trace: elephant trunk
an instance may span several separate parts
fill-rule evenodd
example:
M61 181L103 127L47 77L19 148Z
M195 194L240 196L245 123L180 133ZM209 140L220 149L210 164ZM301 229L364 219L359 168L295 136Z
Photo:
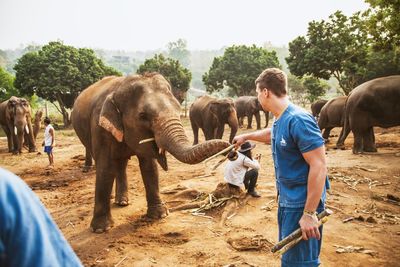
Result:
M192 146L189 141L180 120L176 117L171 119L159 119L155 124L155 139L158 146L172 154L175 158L184 163L191 164L196 164L215 154L229 146L230 144L221 140L212 140L196 145Z
M237 112L233 112L228 119L228 124L231 129L230 137L229 138L229 142L232 143L232 141L236 134L239 126L239 124L236 113Z

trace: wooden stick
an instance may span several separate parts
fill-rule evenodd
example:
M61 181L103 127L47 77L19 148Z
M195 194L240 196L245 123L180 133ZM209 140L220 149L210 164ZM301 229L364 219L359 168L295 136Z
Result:
M210 157L205 160L204 159L204 163L205 163L214 158L230 150L236 146L233 144L229 146L223 150L217 153Z
M299 228L293 232L286 237L275 245L275 246L271 248L271 252L275 253L291 242L301 237L302 233L301 228ZM317 216L318 220L320 220L325 217L328 216L330 216L333 212L329 209L325 209L325 210L318 214Z

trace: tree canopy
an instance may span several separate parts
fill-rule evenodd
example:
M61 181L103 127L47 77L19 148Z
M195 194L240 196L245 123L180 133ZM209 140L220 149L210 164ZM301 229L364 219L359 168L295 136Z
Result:
M59 109L63 116L65 126L70 125L69 114L66 108L71 108L75 99L81 91L93 83L105 76L112 75L120 75L120 73L112 68L105 66L101 60L95 56L93 50L85 48L77 48L65 45L61 42L51 42L44 46L38 51L28 52L18 59L17 63L14 67L16 74L15 85L20 91L23 94L31 96L35 93L39 96L52 102L58 101Z
M203 75L203 81L208 92L218 91L224 88L225 85L231 88L234 94L238 96L254 94L255 85L254 83L259 74L265 69L271 67L281 67L280 65L275 51L269 51L263 48L257 47L254 45L249 47L244 45L238 46L234 45L226 49L223 56L214 58L213 62L208 72Z
M137 71L138 74L143 74L147 72L157 72L164 76L168 80L171 85L173 94L181 104L185 99L185 95L190 86L192 75L190 71L186 68L181 65L178 60L175 60L171 58L166 58L161 54L157 54L152 58L148 59L141 65L139 67Z
M366 2L370 4L371 8L367 11L366 16L368 16L367 23L368 21L368 29L369 33L373 36L374 44L375 49L382 50L392 50L397 48L398 53L400 53L400 9L400 1L396 0L366 0Z
M377 77L392 75L400 73L400 66L399 53L394 49L378 50L374 44L374 40L371 39L370 29L367 25L366 21L370 20L367 13L362 14L358 12L348 17L337 11L326 21L313 21L309 23L308 31L306 36L300 36L289 43L289 50L290 54L286 59L291 73L298 76L311 75L317 78L328 79L332 76L336 78L343 91L346 95L359 84Z
M9 73L6 71L1 67L0 68L0 102L4 101L8 99L12 96L19 96L19 92L16 89L13 84L14 80L14 76Z

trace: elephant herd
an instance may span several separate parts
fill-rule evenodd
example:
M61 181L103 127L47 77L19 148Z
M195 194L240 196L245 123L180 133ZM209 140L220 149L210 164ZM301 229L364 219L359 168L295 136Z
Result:
M236 134L243 117L248 116L248 128L250 128L252 115L256 116L257 128L261 128L259 112L262 108L255 97L248 96L240 97L235 101L231 99L217 99L206 95L195 100L190 109L190 120L194 136L194 143L189 141L180 119L180 104L171 92L171 85L162 75L155 73L123 77L110 76L106 77L83 90L75 101L71 115L72 125L78 137L86 149L85 168L89 169L94 158L96 165L95 201L91 227L94 232L104 232L113 226L110 203L112 189L115 179L115 203L121 207L129 204L128 193L127 164L132 155L137 157L146 193L147 207L147 216L151 218L161 218L167 216L168 210L159 195L159 177L157 163L166 171L168 168L166 151L181 162L188 164L196 164L228 147ZM318 121L321 129L327 129L323 137L328 138L330 130L334 127L344 125L338 144L342 146L349 131L353 131L355 138L353 152L376 151L373 132L373 126L386 127L400 125L400 76L392 76L369 81L355 88L348 97L340 97L329 101L321 108ZM28 102L21 98L13 98L0 104L0 122L8 138L9 151L19 153L24 139L28 141L29 150L36 150L31 122L31 110ZM226 123L231 129L229 142L221 140ZM206 141L199 144L198 129L203 131ZM268 123L268 113L266 112L266 123Z
M373 127L379 127L386 128L400 125L400 75L396 75L386 77L374 79L364 83L355 88L348 96L341 96L327 101L320 100L313 103L311 107L313 115L317 117L320 129L324 131L323 136L327 141L331 129L335 127L343 127L336 145L337 148L344 149L344 142L351 130L354 136L353 153L356 154L366 152L377 152Z

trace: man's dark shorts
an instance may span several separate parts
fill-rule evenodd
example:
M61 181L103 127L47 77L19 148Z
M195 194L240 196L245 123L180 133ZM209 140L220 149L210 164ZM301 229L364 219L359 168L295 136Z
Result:
M46 154L51 154L52 150L52 147L50 146L45 146L44 148L44 152L48 153Z

